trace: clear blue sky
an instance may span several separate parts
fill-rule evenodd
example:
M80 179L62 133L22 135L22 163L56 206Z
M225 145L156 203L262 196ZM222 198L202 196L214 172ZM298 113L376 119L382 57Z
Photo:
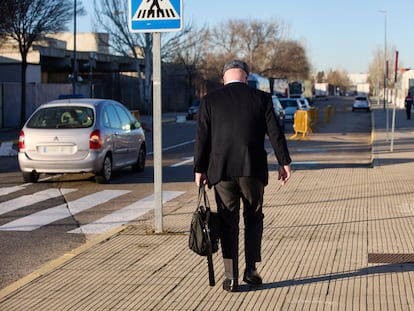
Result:
M343 69L350 73L359 73L366 72L375 52L379 49L383 49L386 34L388 50L395 47L399 52L400 67L414 67L414 0L408 0L301 0L292 1L269 0L184 0L184 23L191 22L200 27L205 24L214 25L234 18L251 19L249 18L268 20L272 18L282 21L289 26L290 38L302 42L306 48L313 71L319 71L333 69ZM92 18L94 9L92 0L81 0L89 14L78 19L78 32L92 31L90 19ZM384 14L378 11L387 11Z

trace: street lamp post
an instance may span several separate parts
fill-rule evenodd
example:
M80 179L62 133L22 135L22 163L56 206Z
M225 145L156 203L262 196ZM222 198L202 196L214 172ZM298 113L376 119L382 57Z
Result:
M76 30L77 25L76 22L77 18L76 14L77 10L77 0L74 0L74 21L73 40L74 44L73 49L73 65L72 84L72 91L74 96L76 93L76 87L78 72L77 60L76 45L76 34L77 28Z
M386 101L388 81L387 70L388 72L387 63L387 11L385 10L379 10L380 13L384 14L384 63L383 61L384 67L384 88L383 107L384 112L386 108Z

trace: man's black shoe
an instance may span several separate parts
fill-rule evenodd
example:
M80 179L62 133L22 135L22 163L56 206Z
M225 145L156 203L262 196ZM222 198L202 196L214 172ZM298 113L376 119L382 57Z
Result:
M248 284L253 285L261 285L262 283L262 278L255 269L250 271L246 270L244 273L243 280L245 282Z
M223 289L229 292L237 292L238 290L238 284L237 280L231 279L226 278L223 282Z

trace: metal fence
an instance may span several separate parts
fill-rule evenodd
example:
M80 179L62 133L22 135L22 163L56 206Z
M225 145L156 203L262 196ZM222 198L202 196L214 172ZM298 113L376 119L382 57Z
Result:
M2 83L0 89L0 128L16 128L20 127L21 97L21 83ZM70 84L39 84L31 83L26 85L26 117L28 117L38 106L47 101L57 99L60 94L67 94L71 92L72 88Z

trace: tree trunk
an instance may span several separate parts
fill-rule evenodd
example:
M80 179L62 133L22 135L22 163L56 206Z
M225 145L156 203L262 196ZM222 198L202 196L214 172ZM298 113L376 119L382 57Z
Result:
M26 54L22 54L21 74L21 106L20 121L20 125L22 128L26 120L26 72L28 64L27 63L27 56Z

